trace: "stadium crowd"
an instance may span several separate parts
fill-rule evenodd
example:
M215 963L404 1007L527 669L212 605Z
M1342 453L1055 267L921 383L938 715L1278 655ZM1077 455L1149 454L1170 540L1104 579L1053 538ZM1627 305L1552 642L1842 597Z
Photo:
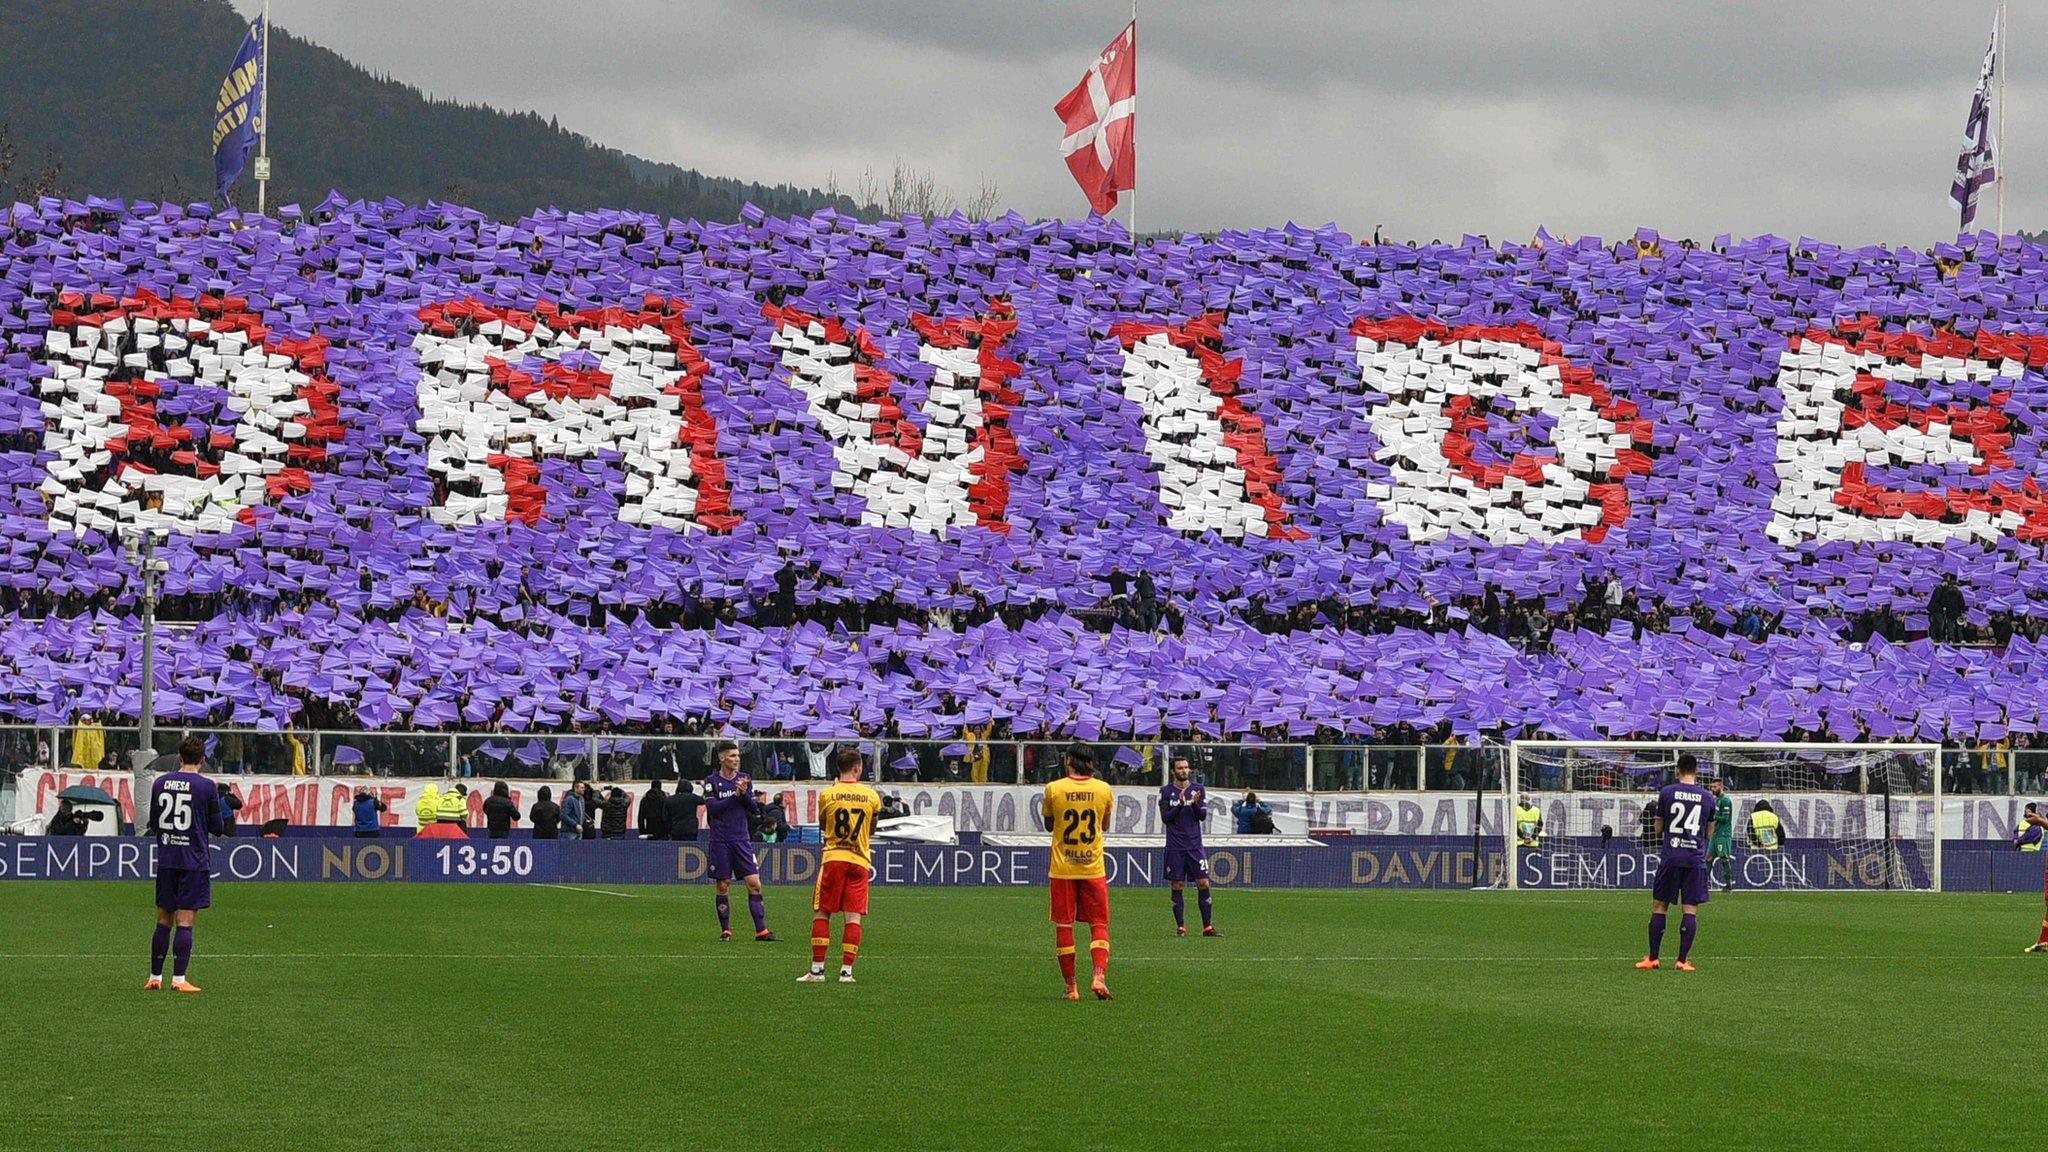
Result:
M119 473L207 480L247 448L242 422L177 376L211 369L199 344L246 333L300 371L301 443L232 532L170 535L162 713L176 722L391 733L366 745L365 770L404 770L403 733L527 731L686 740L747 734L768 780L797 775L803 735L940 743L1170 742L1453 749L1529 736L1935 741L1992 754L2036 752L2044 706L2029 687L2046 614L2017 572L2023 541L1815 543L1764 540L1771 464L1742 457L1781 424L1780 358L1841 315L1881 315L1887 328L1869 340L1903 381L1870 419L1920 427L2008 397L1961 384L1953 411L1908 373L1920 345L2025 364L1999 431L1974 416L1983 445L2032 444L2046 353L1984 335L2041 288L2038 262L2016 243L1848 251L1806 241L1559 241L1394 245L1295 229L1157 243L1138 261L1098 226L770 220L714 229L616 213L541 214L510 229L452 207L330 203L252 227L153 206L43 204L0 238L24 276L0 293L11 336L0 403L8 544L0 560L0 713L19 722L118 724L133 711L135 589L110 516L172 513L172 483L122 490ZM1365 413L1384 402L1356 316L1454 316L1584 365L1600 410L1632 452L1594 482L1624 477L1628 494L1599 496L1601 523L1538 547L1496 542L1500 522L1535 513L1517 497L1449 535L1417 535L1384 485L1428 463ZM584 388L603 347L667 341L688 390L712 378L725 393L719 451L772 444L777 462L700 477L704 501L740 485L727 535L624 531L616 447L563 448L531 474L497 463L530 506L475 524L483 498L421 430L419 376L466 341L505 341L545 321L576 348L543 368L511 356L482 387ZM999 533L864 520L892 498L859 453L824 444L795 328L767 323L799 306L873 327L856 342L871 401L936 379L897 331L981 345L977 370L1029 384L1035 429L1005 489L985 476L975 501L1009 500ZM1247 385L1228 432L1243 484L1180 415L1140 437L1133 423L1131 314L1203 318L1162 332L1220 396ZM1548 410L1518 419L1505 403L1457 425L1477 473L1525 468L1559 428ZM1473 774L1454 751L1404 760L1367 751L1344 759L1341 780L1461 783ZM923 752L882 771L922 780L987 778L972 758ZM68 437L118 407L114 473ZM1007 315L1013 301L1034 327L917 328L917 315ZM601 309L629 282L690 306ZM590 424L566 421L495 445L508 453ZM525 312L442 300L541 297ZM1169 483L1210 471L1152 522ZM1470 494L1447 483L1430 492L1430 516ZM1926 485L1941 469L1914 458L1891 469ZM270 262L191 239L232 234ZM1956 495L1926 519L1961 523Z

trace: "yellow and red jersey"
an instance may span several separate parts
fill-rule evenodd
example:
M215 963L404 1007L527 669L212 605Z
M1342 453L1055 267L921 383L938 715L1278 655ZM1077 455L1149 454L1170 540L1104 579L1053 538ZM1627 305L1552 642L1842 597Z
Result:
M1049 878L1054 879L1091 879L1106 877L1103 842L1108 832L1115 801L1112 787L1096 779L1069 775L1046 786L1042 810L1052 840Z
M821 793L819 823L824 850L821 858L824 863L847 862L868 870L872 868L870 840L881 806L880 796L871 786L856 783L834 783Z

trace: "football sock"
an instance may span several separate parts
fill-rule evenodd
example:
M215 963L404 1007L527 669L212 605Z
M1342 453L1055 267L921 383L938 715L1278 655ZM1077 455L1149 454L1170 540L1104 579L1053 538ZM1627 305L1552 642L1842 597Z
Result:
M1185 900L1183 891L1176 889L1171 892L1171 903L1173 914L1177 927L1185 927Z
M1213 918L1213 903L1210 890L1202 887L1198 892L1198 905L1203 926L1206 930L1212 926Z
M730 926L731 906L729 897L725 895L718 895L715 902L721 931L729 931Z
M1658 958L1666 926L1666 913L1653 913L1650 918L1648 931L1649 943L1649 958L1654 959Z
M151 964L150 973L152 978L160 978L163 973L165 960L170 948L172 928L168 925L160 924L155 927L151 948ZM2044 937L2048 937L2048 922L2044 922Z
M1109 959L1109 948L1108 929L1106 924L1091 925L1091 953L1095 975L1099 978L1105 975Z
M2044 919L2042 926L2038 943L2044 944L2048 944L2048 919Z
M1687 960L1695 939L1697 928L1697 920L1695 914L1683 914L1681 921L1679 961Z
M825 958L830 942L830 917L818 916L814 918L811 941L812 951L812 972L823 972Z
M182 981L185 977L191 957L193 944L193 930L189 927L177 927L175 931L173 941L174 971L174 979Z
M1056 945L1058 961L1063 978L1068 985L1074 985L1076 977L1076 948L1074 932L1071 925L1056 927Z
M748 900L748 907L754 923L757 934L767 931L764 897L756 893L750 893Z
M842 941L842 972L850 972L856 961L862 936L862 925L858 923L848 923L843 926Z

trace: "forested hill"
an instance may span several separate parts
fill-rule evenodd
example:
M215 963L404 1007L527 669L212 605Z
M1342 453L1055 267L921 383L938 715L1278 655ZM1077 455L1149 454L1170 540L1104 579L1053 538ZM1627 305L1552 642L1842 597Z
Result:
M852 201L810 189L756 184L651 163L599 145L538 114L430 99L417 88L375 75L326 49L294 37L282 20L270 38L277 83L271 104L275 164L270 203L315 202L333 188L351 197L454 200L501 218L515 218L542 206L634 208L682 218L733 221L749 200L776 214L807 213L829 205L851 211ZM0 173L0 194L31 191L47 159L57 162L54 190L79 198L87 194L187 201L208 198L212 193L211 116L218 88L246 23L225 0L0 0L0 118L15 154L12 173ZM254 184L246 171L236 199L253 204Z

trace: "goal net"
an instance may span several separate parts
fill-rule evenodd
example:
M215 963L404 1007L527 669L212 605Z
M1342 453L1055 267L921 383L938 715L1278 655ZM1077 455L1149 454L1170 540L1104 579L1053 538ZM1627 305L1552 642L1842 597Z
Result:
M1718 830L1710 867L1714 890L1894 889L1940 890L1940 749L1932 745L1519 741L1510 745L1500 828L1507 888L1649 888L1660 856L1656 803L1659 790L1675 780L1680 755L1694 756L1702 786L1720 785L1734 805L1730 829Z

